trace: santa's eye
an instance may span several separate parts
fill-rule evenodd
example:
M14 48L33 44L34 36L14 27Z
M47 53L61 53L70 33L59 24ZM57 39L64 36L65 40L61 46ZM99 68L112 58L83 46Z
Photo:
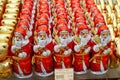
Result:
M46 35L40 35L41 38L46 38Z

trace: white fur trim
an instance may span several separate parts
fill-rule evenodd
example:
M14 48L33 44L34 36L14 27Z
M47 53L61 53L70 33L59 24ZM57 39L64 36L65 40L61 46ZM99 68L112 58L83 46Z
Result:
M47 77L53 75L54 72L49 73L45 74L41 73L35 71L35 74L38 76L43 77Z
M18 78L28 78L32 77L33 73L30 74L25 76L26 75L22 76L16 73L13 74Z
M62 69L65 69L66 68L64 62L62 60Z
M97 75L101 75L105 74L108 70L106 70L102 72L100 71L91 71L91 73Z
M86 74L87 72L88 71L84 71L76 72L74 70L74 73L78 75L82 74Z
M104 72L104 67L102 62L101 60L100 65L101 72Z
M47 73L42 62L40 63L42 64L40 64L42 72L44 75L47 74Z
M83 62L83 69L86 73L87 68L85 63L83 59L82 64Z

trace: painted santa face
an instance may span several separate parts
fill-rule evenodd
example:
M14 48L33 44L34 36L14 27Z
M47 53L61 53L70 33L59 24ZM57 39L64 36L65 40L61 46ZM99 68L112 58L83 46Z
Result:
M91 37L88 30L86 29L85 29L81 31L79 37L81 41L82 44L85 45L87 44Z
M60 37L60 42L63 46L67 46L67 45L69 41L69 32L67 31L62 31L61 30L60 35L59 39Z
M89 33L87 29L85 29L80 32L80 36L84 37L85 39L88 35L88 33Z
M23 37L20 33L16 33L15 36L15 40L20 41L24 38Z
M110 36L110 34L108 30L103 30L105 31L102 31L100 36L103 38L108 38L106 37Z
M44 32L40 32L38 36L41 40L45 40L47 37L46 33Z
M111 40L110 36L110 32L107 30L105 30L101 32L100 37L102 44L106 44Z
M68 38L69 35L68 31L64 31L60 32L60 36L63 40L64 39Z

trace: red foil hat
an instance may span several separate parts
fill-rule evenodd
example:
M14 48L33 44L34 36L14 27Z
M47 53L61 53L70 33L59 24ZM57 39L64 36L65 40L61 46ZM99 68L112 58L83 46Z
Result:
M43 32L44 32L48 35L49 35L49 31L47 26L46 25L43 25L39 26L37 30L36 29L37 35L38 37L38 33L42 31Z
M90 30L86 24L80 24L77 29L77 34L80 34L81 31L85 29Z
M101 32L101 31L105 30L109 30L107 26L105 25L101 25L98 30L97 34L100 36Z
M22 34L24 38L26 35L26 30L24 28L20 27L18 27L17 29L16 27L15 34L17 32L21 34L21 36Z

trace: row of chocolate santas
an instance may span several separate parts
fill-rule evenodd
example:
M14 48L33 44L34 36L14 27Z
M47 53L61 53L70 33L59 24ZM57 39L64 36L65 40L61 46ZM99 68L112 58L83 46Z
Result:
M1 8L0 15L0 54L1 52L0 57L0 77L9 77L12 73L12 67L11 69L12 65L11 67L12 62L11 57L10 59L9 55L10 49L9 51L12 42L11 38L12 40L12 35L14 30L17 23L18 15L19 15L19 11L20 1L18 0L13 0L15 1L9 0L0 0L0 10Z
M102 16L95 5L93 0L85 0L81 2L83 6L83 7L80 5L80 0L64 1L66 0L54 0L50 2L51 1L45 0L40 0L38 1L37 10L37 15L35 27L34 40L34 44L33 48L34 54L32 61L35 65L35 73L40 76L48 76L53 74L54 68L70 68L74 66L74 70L76 74L82 74L87 72L87 71L89 67L93 74L102 74L106 72L107 70L108 63L109 57L108 59L110 47L105 43L109 43L109 33L108 29L105 24ZM29 36L29 31L34 30L29 28L32 27L32 22L34 22L33 16L35 11L35 7L34 7L36 3L33 2L33 0L25 0L22 11L21 11L20 20L14 33L13 42L11 49L13 58L13 69L15 73L15 75L19 78L27 78L32 76L31 54L32 48L31 50L31 45L30 45L32 41ZM90 50L92 50L92 57L90 60ZM103 20L103 24L99 24L101 23L101 19ZM52 31L53 29L53 36L51 36ZM102 33L104 33L106 37L104 37ZM97 14L93 11L98 11ZM98 28L97 25L101 27L102 28ZM103 45L105 48L105 50L103 50ZM92 7L96 7L93 10ZM22 15L23 17L22 19L21 17ZM93 33L91 36L91 32ZM86 13L86 15L83 14ZM27 6L25 5L28 4ZM68 10L69 12L66 11ZM100 18L100 23L99 21ZM71 29L74 28L73 30ZM93 44L90 43L92 42Z
M111 35L112 45L116 45L116 49L115 47L113 48L114 52L116 55L117 56L113 55L112 54L112 59L115 59L112 61L111 68L118 67L119 63L120 51L119 47L120 49L120 44L119 46L120 42L120 37L119 39L120 33L119 34L120 28L120 1L118 0L109 0L105 1L101 0L97 0L99 1L96 1L96 4L100 11L100 13L101 11L103 15L106 23L110 31Z
M47 0L39 0L38 2L37 9L37 13L35 29L34 40L34 44L33 48L34 54L32 59L33 61L32 63L34 64L35 72L36 75L41 76L43 77L52 75L54 70L53 64L54 64L53 62L53 58L52 53L51 53L53 49L52 50L53 46L51 32L52 28L51 23L52 20L51 9L52 6L50 6L51 4L51 2ZM47 40L47 45L46 42L46 38Z
M56 4L57 6L59 5L59 11L61 10L60 14L61 18L57 12L57 23L55 24L57 29L57 36L59 36L59 39L55 37L56 42L57 42L54 47L54 54L55 68L68 68L72 66L72 62L73 60L74 70L76 74L83 74L87 72L88 68L90 68L91 72L94 74L102 74L106 73L108 64L109 57L108 55L110 52L110 47L108 47L109 41L110 43L110 38L109 31L106 25L105 23L104 25L104 18L102 17L100 12L96 13L93 11L98 11L97 7L95 5L93 0L86 1L81 2L81 4L85 4L86 6L83 5L83 7L80 5L79 0L74 0L70 1L68 0L67 2L70 6L68 7L65 6L64 1L59 1L59 3L60 4ZM68 24L69 18L68 20L68 15L66 15L66 9L63 8L68 8L68 10L71 10L73 14L72 18L71 18L73 22L71 23L73 23L72 27L76 29L72 31L75 32L72 34L75 34L74 46L74 48L72 44L72 36L69 34L71 33L70 30L71 27L67 27L69 26ZM103 40L102 42L102 38L104 38L103 34L106 33L107 39L106 37L107 41ZM91 53L92 58L90 60L90 50L92 50L92 55ZM87 12L91 13L91 17L88 17L88 14ZM102 18L103 24L99 24L102 22L98 20ZM72 50L73 52L74 50L74 55L72 60ZM92 7L95 7L95 10L94 8L92 13ZM61 21L60 25L58 24L59 20ZM93 34L91 35L90 33L90 29ZM100 27L100 28L97 27L98 23ZM73 8L71 9L69 9L69 7ZM85 16L84 13L86 13L87 14ZM58 1L54 2L57 3L57 2ZM100 46L97 45L99 44ZM105 47L104 49L102 48ZM84 12L83 10L84 8ZM72 15L71 13L70 15ZM91 18L92 16L92 20ZM93 24L92 22L93 20ZM91 4L92 3L94 4ZM88 18L88 21L87 19ZM92 36L94 37L91 37ZM59 40L61 41L58 41ZM72 49L73 47L73 50ZM96 67L97 66L99 67Z
M19 20L17 24L16 29L15 29L12 41L13 41L11 48L13 63L13 70L16 77L21 78L27 78L31 77L33 73L32 72L32 67L31 60L32 50L33 36L34 24L35 18L36 8L37 2L34 0L24 0L23 5L22 3L22 8L20 14Z
M94 27L93 24L95 23L89 23L93 20L89 16L90 22L88 22L85 18L88 16L87 13L85 17L83 10L83 8L80 8L80 4L76 2L81 2L78 0L71 1L72 5L72 12L75 16L76 17L70 16L73 17L72 20L71 19L67 12L67 8L68 10L70 6L67 6L67 5L64 0L53 0L52 3L52 9L53 9L52 13L52 17L54 17L52 23L54 25L53 28L53 39L51 42L51 37L49 33L49 26L46 18L42 18L42 19L39 24L38 28L36 31L35 45L33 46L34 52L35 69L35 73L40 76L48 76L52 74L53 74L53 66L52 68L53 64L55 69L56 68L70 68L73 66L74 66L74 70L76 74L82 74L87 72L88 68L90 68L92 73L95 74L102 74L106 73L108 64L110 50L110 46L108 46L110 39L109 31L107 27L104 23L104 21L103 17L99 16L100 13L96 14L94 12L90 15L92 16L92 18L97 20L97 18L99 18L103 20L103 24L99 26L101 27L98 29L96 25ZM71 21L73 21L75 21L72 23L75 23L75 33L77 42L73 40L73 34L71 30ZM93 0L89 1L91 0L85 2L89 5L88 10L89 8L88 12L90 11L91 5L94 6L95 6L94 2ZM93 40L91 39L91 35L89 29L94 29L95 32L93 32ZM49 9L43 14L49 13L49 10L50 9L45 7L49 7L47 6L43 6L47 9ZM92 50L92 57L90 60L90 50ZM92 15L95 14L96 16L97 17L93 17ZM102 33L106 34L104 38ZM99 21L94 24L98 24L100 23ZM53 57L50 56L52 56L52 52L54 52ZM95 11L98 10L96 6L95 10ZM52 57L53 59L54 57L54 64L53 63ZM46 4L46 0L45 1L42 2ZM74 51L74 56L72 56L72 54ZM85 6L84 5L84 9L86 9L87 10ZM93 44L91 46L91 40ZM93 2L93 5L91 3L89 2ZM103 48L103 47L105 47L104 51ZM103 40L101 39L106 38ZM67 3L70 4L70 2ZM72 63L73 60L73 65ZM105 41L106 40L107 39L107 41ZM89 65L90 63L90 67Z

